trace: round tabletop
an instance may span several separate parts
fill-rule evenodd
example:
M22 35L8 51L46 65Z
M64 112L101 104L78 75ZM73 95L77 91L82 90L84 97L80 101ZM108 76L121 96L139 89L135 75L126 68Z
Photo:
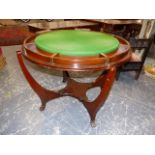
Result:
M54 31L45 33L40 35L35 38L35 43L37 47L38 48L48 53L56 53L68 56L95 56L102 53L105 54L111 53L118 49L119 45L119 42L117 38L116 38L112 35L104 33L98 32L87 31L81 30L57 30L59 31Z
M129 60L131 55L131 48L129 42L123 38L115 35L115 36L99 32L92 32L80 30L60 30L56 31L53 31L36 34L30 36L24 40L22 53L25 58L34 63L44 67L68 71L88 71L107 70L113 66L119 66Z

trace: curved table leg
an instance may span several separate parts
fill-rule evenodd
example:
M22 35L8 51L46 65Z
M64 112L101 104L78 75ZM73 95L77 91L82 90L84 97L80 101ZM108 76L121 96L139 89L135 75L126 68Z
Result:
M44 88L38 83L36 81L31 75L27 69L23 61L22 57L22 53L19 51L17 51L17 57L21 68L24 74L32 89L37 93L41 100L42 104L40 108L41 112L42 111L45 109L46 105L46 104L48 101L61 96L60 95L60 94L57 93L53 91L48 90Z
M67 95L72 96L76 98L81 101L87 110L90 116L91 122L92 127L95 127L95 118L98 111L105 102L105 101L107 98L111 88L114 80L115 80L116 74L116 69L117 68L113 67L106 71L95 80L94 82L90 83L80 83L72 79L68 79L67 84L67 86L63 89L58 92L64 96L65 95ZM93 101L92 102L88 101L88 99L86 95L86 93L90 88L94 88L95 87L100 87L101 89L101 91L98 97Z
M52 91L42 87L31 75L27 69L23 61L22 56L22 54L19 50L17 53L17 57L22 70L26 78L33 90L37 93L41 100L42 104L40 108L41 112L42 111L45 109L46 105L47 102L53 99L63 96L72 96L76 98L81 101L87 110L89 114L91 121L92 128L93 127L95 127L95 118L98 111L105 102L106 98L107 98L111 88L116 75L116 68L114 67L110 68L109 70L104 72L105 73L101 75L94 81L96 82L88 83L80 83L72 79L65 73L66 74L66 78L65 81L67 81L67 84L65 88L56 92ZM101 89L101 91L98 97L93 101L92 102L88 101L88 99L86 95L87 90L94 87L98 87L98 85Z
M108 72L104 74L106 75L102 75L94 82L93 86L99 86L101 87L101 91L99 95L95 100L91 102L87 101L84 101L83 103L87 110L89 114L91 119L91 123L92 127L95 127L95 121L96 115L99 109L104 105L105 101L107 98L111 88L114 80L115 80L116 73L116 69L117 68L113 67L108 71L106 71Z

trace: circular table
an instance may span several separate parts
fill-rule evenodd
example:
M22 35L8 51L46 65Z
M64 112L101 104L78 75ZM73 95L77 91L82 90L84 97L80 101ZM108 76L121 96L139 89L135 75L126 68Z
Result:
M18 60L22 70L25 76L33 90L37 93L41 100L42 104L40 108L41 111L45 109L47 102L53 99L64 96L68 95L76 98L81 101L81 102L87 110L90 116L92 126L95 126L95 118L98 111L105 102L106 98L107 98L111 88L114 80L115 80L117 67L118 67L126 62L130 59L131 51L130 44L124 39L118 36L114 36L109 34L97 32L78 30L59 30L55 31L52 31L45 33L28 37L24 42L22 51L17 51ZM28 60L36 64L50 69L54 69L63 71L63 82L67 82L66 87L56 92L42 87L31 75L28 71L23 61L22 56ZM72 79L69 75L69 71L79 72L102 71L102 73L95 81L88 83L80 83ZM90 89L95 87L100 87L101 91L97 98L93 101L89 101L85 93Z

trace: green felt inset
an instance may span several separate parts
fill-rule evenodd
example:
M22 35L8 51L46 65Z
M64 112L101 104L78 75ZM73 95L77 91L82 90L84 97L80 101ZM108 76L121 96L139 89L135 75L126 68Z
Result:
M36 46L40 49L45 51L49 53L57 53L62 54L68 56L94 56L99 54L100 53L104 53L104 54L112 52L117 49L119 45L119 41L111 35L103 33L97 32L86 31L80 30L58 30L60 31L55 31L42 34L36 37L35 42Z

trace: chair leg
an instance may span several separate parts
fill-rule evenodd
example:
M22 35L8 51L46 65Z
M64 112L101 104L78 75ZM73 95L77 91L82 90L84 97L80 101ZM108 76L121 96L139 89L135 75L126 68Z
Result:
M135 79L136 80L138 80L141 72L141 70L139 70L136 72Z
M136 80L138 80L140 73L138 72L140 71L136 72L135 79Z
M141 72L143 68L143 65L142 64L140 68L137 72L136 71L135 80L138 80Z

